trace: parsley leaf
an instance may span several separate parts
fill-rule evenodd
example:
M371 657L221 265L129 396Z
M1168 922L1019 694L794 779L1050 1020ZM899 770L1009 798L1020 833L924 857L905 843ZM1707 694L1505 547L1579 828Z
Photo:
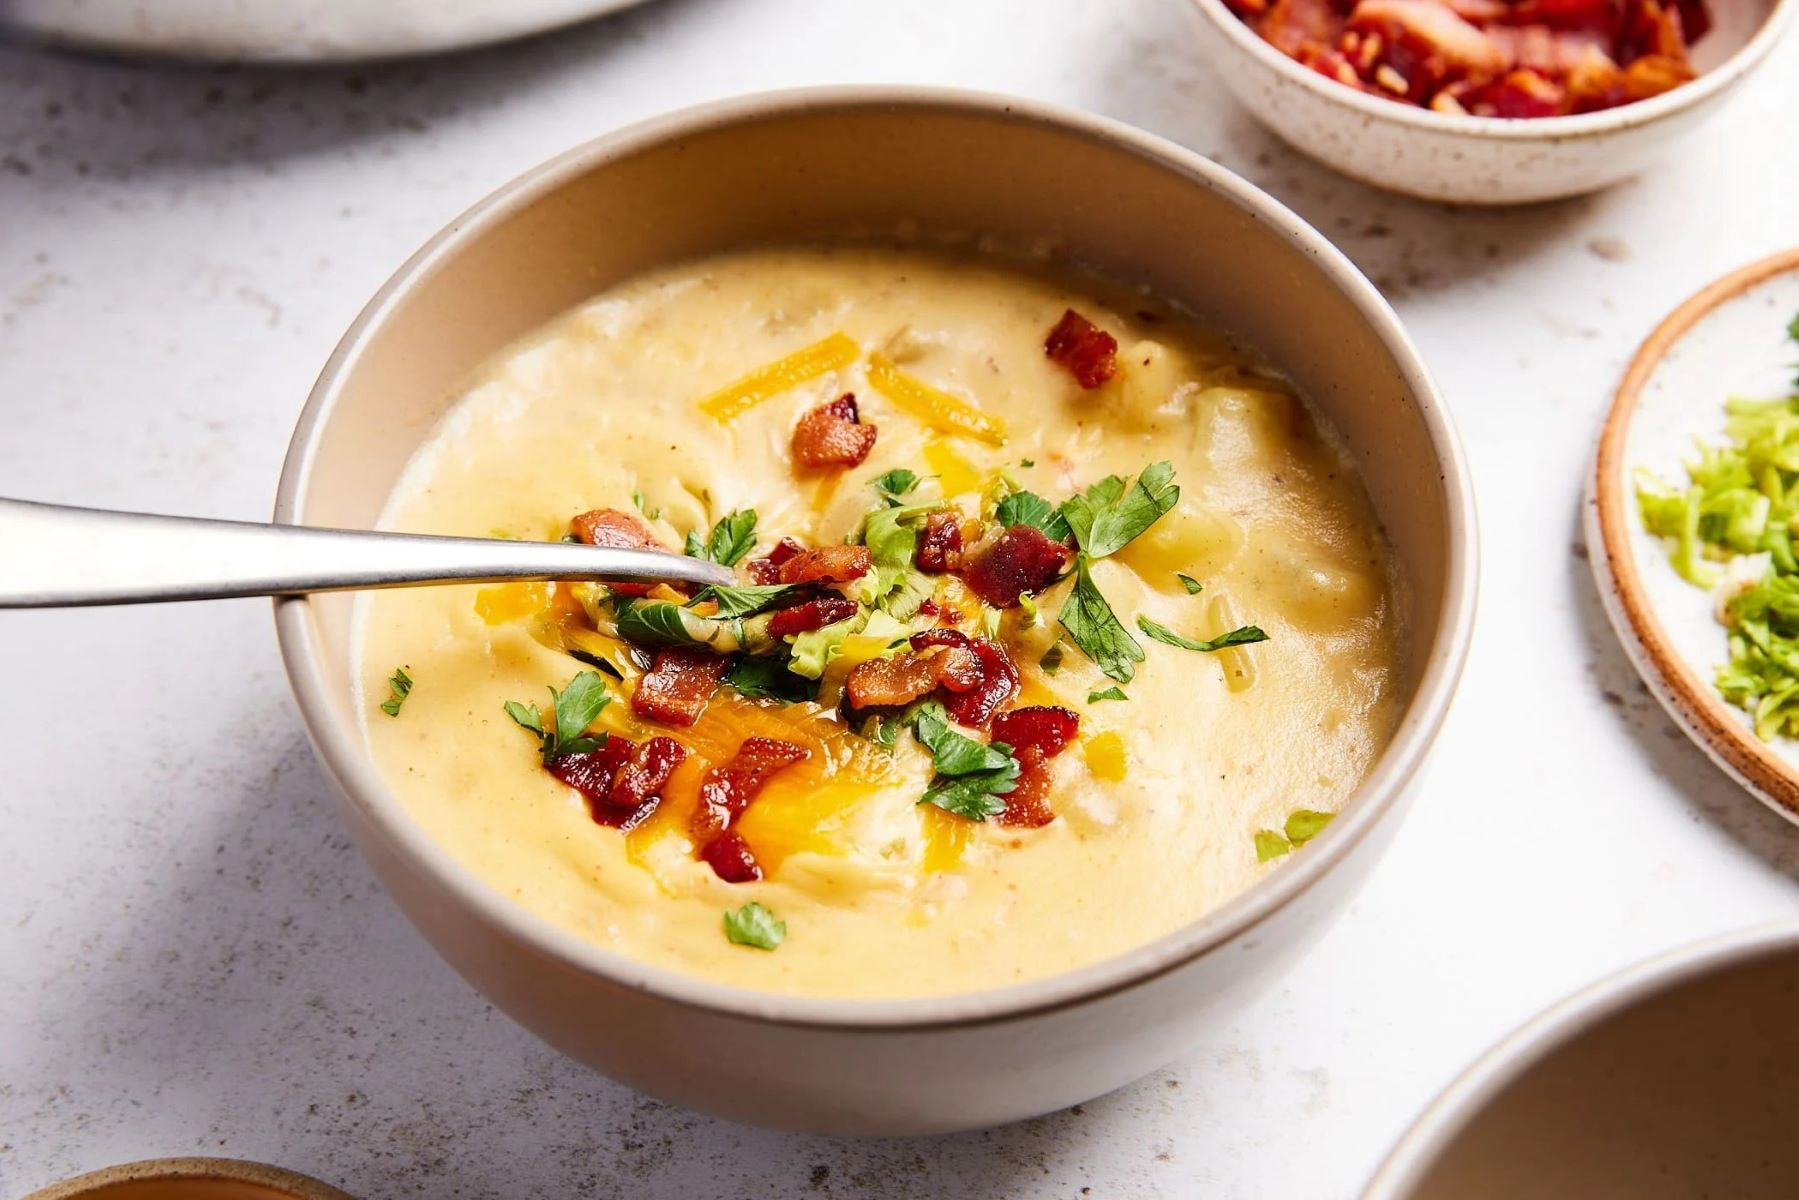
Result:
M870 485L892 506L898 506L901 502L900 498L914 490L918 485L919 477L915 472L902 468L896 468L870 480Z
M1268 640L1268 635L1257 626L1246 626L1233 630L1208 641L1197 641L1183 637L1147 617L1139 615L1137 622L1138 627L1151 638L1169 645L1193 651L1211 652L1233 646L1253 644Z
M1102 691L1090 692L1087 698L1089 704L1107 700L1128 701L1128 697L1119 686L1114 685Z
M1194 578L1186 574L1177 572L1177 577L1181 582L1189 595L1199 594L1204 587Z
M1128 490L1121 476L1110 476L1064 503L1061 512L1083 551L1093 558L1101 558L1114 553L1143 532L1178 502L1181 489L1172 483L1173 469L1169 461L1160 461L1145 468Z
M594 671L581 671L561 691L551 686L552 706L549 724L545 724L545 715L535 706L507 700L503 708L517 724L540 737L542 760L547 764L563 755L591 752L603 744L607 735L585 736L585 732L611 700L605 680Z
M661 512L659 507L653 510L647 508L645 498L641 490L633 490L632 495L633 504L647 519L654 520L660 518Z
M707 559L728 566L734 566L754 549L757 514L754 509L733 511L714 525L707 540L702 543L696 532L690 531L685 540L684 551L687 556Z
M390 698L379 705L380 709L391 717L398 717L402 705L412 689L413 681L402 668L396 668L394 674L389 678Z
M723 919L725 936L733 944L772 951L782 943L787 933L787 923L776 918L772 912L759 903L751 902L734 911L726 911Z
M1258 830L1253 837L1258 863L1264 863L1287 854L1294 848L1287 838L1276 832L1269 830Z
M782 601L800 590L796 585L767 585L731 586L708 585L702 588L685 607L691 608L706 600L717 602L716 618L735 618L755 615L780 606Z
M724 675L724 682L744 697L750 699L768 698L790 703L795 703L815 699L817 692L817 681L804 678L790 671L784 661L775 658L740 656Z
M1039 660L1039 667L1047 674L1054 676L1061 668L1064 658L1064 652L1059 641L1052 644Z
M1027 458L1020 460L1019 464L1021 468L1031 468L1035 466L1034 460Z
M970 820L981 821L1005 811L1004 795L1012 791L1021 768L1005 743L982 744L952 729L940 701L927 701L911 711L915 737L932 753L937 776L920 800Z
M1122 683L1131 681L1134 676L1134 663L1144 661L1145 656L1142 647L1121 623L1091 578L1086 554L1077 555L1077 580L1058 616L1058 620L1078 647L1092 659L1106 675Z
M977 775L949 778L939 777L927 790L919 803L928 803L963 818L978 822L1003 813L1007 807L1003 795L1011 791L1020 768L1016 760L1007 759L1010 765L1008 771L983 773Z
M1284 826L1285 837L1296 847L1304 845L1324 829L1334 817L1334 813L1303 809L1299 809L1290 814Z
M1025 491L1015 491L1001 499L996 506L995 518L998 523L1007 527L1023 524L1035 527L1053 540L1062 540L1070 535L1069 523L1058 508L1036 493Z

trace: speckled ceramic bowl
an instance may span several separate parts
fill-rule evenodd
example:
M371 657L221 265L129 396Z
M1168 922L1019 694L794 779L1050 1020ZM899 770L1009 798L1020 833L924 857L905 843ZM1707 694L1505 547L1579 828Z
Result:
M1792 1018L1799 998L1799 927L1783 925L1683 948L1605 981L1542 1014L1492 1050L1435 1100L1388 1158L1364 1192L1363 1200L1588 1200L1603 1197L1657 1200L1792 1197L1799 1189L1799 1141L1792 1134L1799 1112L1799 1023Z
M1344 173L1373 185L1427 199L1477 205L1519 204L1591 192L1634 175L1720 111L1738 83L1764 60L1799 8L1799 0L1712 0L1716 27L1693 48L1699 79L1646 101L1595 113L1536 119L1507 119L1441 114L1359 93L1299 64L1263 40L1219 0L1190 0L1202 56L1243 105L1292 146Z
M23 1200L354 1200L348 1194L310 1177L263 1164L233 1159L190 1157L140 1161L107 1168L70 1179L26 1196Z
M280 486L278 521L348 527L373 525L402 468L475 367L519 337L613 282L655 266L732 247L914 229L1022 245L1146 287L1239 334L1292 376L1342 434L1360 463L1409 600L1403 716L1394 738L1332 826L1250 892L1178 931L1090 966L1000 990L896 1000L851 1000L758 993L642 964L552 926L476 878L415 824L370 760L356 716L351 600L338 594L277 603L279 637L301 709L324 763L343 791L342 811L353 836L402 908L445 958L506 1012L568 1054L645 1091L749 1122L833 1132L931 1132L994 1124L1071 1105L1147 1073L1187 1051L1272 980L1340 913L1392 834L1446 710L1468 649L1475 597L1474 504L1463 458L1427 372L1387 304L1341 253L1290 211L1213 163L1124 126L1019 100L930 90L857 87L753 97L687 112L605 137L529 173L458 219L397 273L359 318L328 364L301 417Z

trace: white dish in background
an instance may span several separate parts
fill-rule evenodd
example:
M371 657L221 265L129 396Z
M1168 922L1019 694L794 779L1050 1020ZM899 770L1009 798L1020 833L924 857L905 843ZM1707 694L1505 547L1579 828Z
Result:
M1799 1035L1791 1018L1794 994L1799 991L1799 928L1784 926L1728 936L1675 951L1605 980L1548 1010L1494 1047L1429 1105L1369 1183L1362 1200L1591 1200L1604 1196L1637 1200L1688 1200L1692 1197L1786 1197L1799 1177L1799 1144L1790 1136L1796 1109L1790 1081L1799 1069Z
M1645 531L1635 495L1636 473L1643 468L1665 483L1679 485L1687 479L1684 464L1699 440L1722 442L1728 396L1781 396L1792 391L1795 348L1785 331L1799 308L1799 250L1790 250L1748 266L1710 285L1675 310L1646 340L1629 366L1606 419L1585 510L1591 566L1608 615L1635 667L1671 716L1728 774L1782 815L1799 822L1799 743L1758 739L1747 713L1723 700L1712 685L1715 672L1727 659L1726 632L1714 616L1712 595L1678 577L1660 540Z
M225 62L305 63L391 58L464 48L527 36L636 5L643 0L508 0L504 3L445 4L427 0L288 0L282 3L246 3L242 0L0 0L0 30L70 48L124 55Z
M1425 199L1472 205L1521 204L1588 193L1624 180L1662 156L1681 138L1718 114L1743 78L1764 60L1799 8L1799 0L1711 0L1716 27L1692 47L1699 78L1661 95L1608 110L1557 117L1514 119L1444 114L1364 94L1309 69L1265 41L1220 0L1191 0L1201 52L1220 80L1255 117L1298 150L1364 183Z

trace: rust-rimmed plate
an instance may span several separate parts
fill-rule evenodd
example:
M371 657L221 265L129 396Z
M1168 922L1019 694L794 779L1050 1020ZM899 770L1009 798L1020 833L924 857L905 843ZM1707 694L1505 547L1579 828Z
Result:
M1727 773L1786 818L1799 823L1799 741L1764 742L1755 734L1747 714L1724 701L1713 687L1714 672L1727 658L1726 633L1714 617L1712 596L1680 579L1669 564L1666 550L1643 527L1635 496L1635 476L1642 468L1674 484L1686 479L1683 463L1698 440L1723 441L1727 396L1778 396L1790 393L1795 349L1786 336L1787 325L1799 311L1799 248L1751 264L1715 282L1682 304L1651 333L1631 362L1618 389L1602 433L1587 506L1587 529L1591 563L1605 609L1635 667L1671 716Z

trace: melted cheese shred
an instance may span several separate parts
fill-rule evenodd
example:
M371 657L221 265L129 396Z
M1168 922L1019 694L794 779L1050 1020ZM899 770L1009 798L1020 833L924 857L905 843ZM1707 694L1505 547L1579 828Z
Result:
M972 512L1000 472L1055 501L1111 472L1131 477L1153 460L1172 459L1183 500L1146 534L1093 568L1094 578L1128 628L1141 613L1190 638L1210 638L1241 622L1261 625L1268 642L1206 655L1142 639L1147 658L1119 701L1085 701L1113 683L1071 645L1053 677L1040 668L1068 582L1041 597L1042 621L1006 634L1026 678L1020 703L1060 703L1082 714L1082 741L1054 760L1056 822L1038 831L975 825L918 803L929 762L905 735L892 755L851 735L818 709L748 702L722 690L694 730L654 730L631 717L625 684L600 724L632 738L667 731L693 750L655 817L628 835L593 822L581 797L540 769L534 741L503 714L507 699L541 703L583 665L532 636L533 614L558 605L556 589L445 587L372 593L362 601L364 717L370 751L411 815L482 880L549 921L639 960L750 988L813 995L892 997L984 989L1039 977L1119 954L1202 916L1282 864L1258 864L1252 837L1298 808L1333 810L1364 776L1396 722L1398 609L1376 524L1351 466L1292 390L1231 343L1141 296L992 259L861 248L752 251L690 263L630 281L560 319L483 371L408 469L389 504L384 527L422 533L556 537L572 515L598 507L632 508L634 492L667 546L735 509L756 508L763 550L781 536L839 542L877 498L865 481L896 467L942 476ZM814 755L770 785L739 825L771 877L758 884L727 886L694 857L685 833L701 773L752 733L801 741ZM871 458L836 481L795 476L788 443L799 416L848 390L880 433ZM1121 378L1087 393L1043 355L1044 334L1070 306L1119 337ZM700 411L704 398L820 342L832 349L784 391L733 404L728 424ZM979 413L977 436L952 437L868 377L870 362ZM787 940L772 954L727 942L722 914L753 899L787 922ZM379 712L386 677L401 664L417 683L398 718ZM1189 596L1177 571L1205 585ZM850 362L839 333L862 350Z

